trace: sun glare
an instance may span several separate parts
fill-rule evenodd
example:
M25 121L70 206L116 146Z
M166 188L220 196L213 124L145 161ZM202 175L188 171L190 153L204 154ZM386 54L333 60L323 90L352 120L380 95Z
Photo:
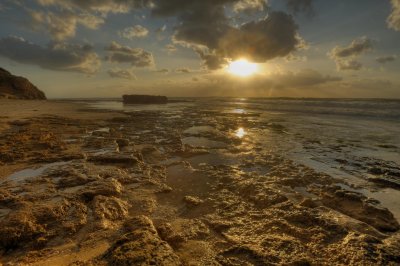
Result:
M231 62L227 69L229 73L233 74L238 76L245 77L255 74L258 70L258 65L255 63L248 62L246 59L242 59L238 60Z
M235 135L239 138L243 138L246 134L246 130L245 132L244 128L238 128L240 129L236 130Z

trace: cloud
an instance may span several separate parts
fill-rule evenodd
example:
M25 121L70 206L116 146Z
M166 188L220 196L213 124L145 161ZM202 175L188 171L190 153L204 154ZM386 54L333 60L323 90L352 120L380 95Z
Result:
M134 25L136 26L126 28L118 33L122 37L127 39L142 38L147 36L149 32L146 28L140 25Z
M129 70L117 69L110 69L112 70L108 70L108 72L109 76L113 78L117 78L131 80L136 80L136 77L133 72Z
M93 46L86 44L82 45L62 43L51 44L46 47L43 47L27 41L22 38L16 37L6 37L1 39L0 40L0 55L20 63L36 65L40 66L41 68L58 71L68 71L89 74L93 74L98 71L101 64L99 57L93 50Z
M78 25L82 25L90 29L97 29L100 25L104 23L104 19L87 13L77 14L67 11L59 13L48 12L48 13L37 11L29 11L30 18L30 23L28 26L34 30L39 31L44 31L48 32L53 40L58 41L62 41L70 37L74 37L76 33L76 29Z
M392 8L392 12L388 18L387 21L389 28L393 29L397 31L400 31L400 0L391 0Z
M126 13L133 9L147 7L151 5L151 0L37 0L38 3L43 6L58 6L62 8L70 10L75 9L79 9L85 11L97 12L108 13Z
M177 49L175 45L173 44L168 44L165 46L165 50L166 50L170 53L177 51Z
M387 55L389 56L384 56L378 57L377 56L376 61L381 64L385 64L386 63L395 61L397 58L397 56L395 55Z
M315 15L315 11L313 5L314 0L286 0L286 3L289 11L293 14L305 13L306 15L311 16Z
M282 12L271 12L267 18L257 21L250 22L243 25L238 29L230 29L218 42L217 54L233 59L244 57L250 60L261 63L277 57L284 57L295 51L300 41L297 35L297 30L298 28L291 16Z
M163 69L159 69L154 72L159 73L165 74L169 73L169 70L165 68Z
M214 69L222 66L224 61L237 59L239 57L245 57L251 60L262 62L278 57L283 57L296 50L301 42L298 32L298 27L295 23L291 15L281 12L273 11L264 19L251 21L243 25L235 26L231 24L231 19L227 17L227 10L239 11L243 11L249 8L258 10L265 7L265 1L253 0L211 0L195 1L177 0L165 1L157 0L152 13L157 16L176 16L178 21L173 37L175 44L179 44L193 49L203 59L206 66L210 66Z
M359 61L352 59L348 60L337 60L336 62L338 71L339 70L360 70L362 67L362 63L359 62Z
M188 68L178 68L174 70L176 71L174 72L178 73L187 74L193 72Z
M267 4L267 1L265 0L241 0L234 4L233 9L236 13L254 11L262 11L266 8Z
M318 85L326 83L341 81L342 79L341 77L326 75L324 75L315 70L311 69L304 69L297 72L291 72L291 71L275 74L275 83L280 86L291 87L309 87Z
M363 37L352 41L350 45L346 47L343 47L337 46L331 51L331 55L336 58L344 58L346 57L357 56L368 51L372 50L373 46L373 41L366 37Z
M136 67L149 67L154 66L154 59L151 53L146 51L141 48L132 48L127 46L123 46L116 42L112 42L106 49L108 53L107 60L114 63L128 63Z
M338 70L359 70L362 68L362 64L355 59L365 53L373 49L373 41L366 37L361 37L363 38L356 39L351 42L350 45L343 47L337 46L332 49L328 54L336 63Z
M342 80L342 78L336 76L324 75L317 71L312 69L304 69L297 71L282 71L274 72L268 75L256 75L246 82L248 83L240 82L237 78L230 75L210 75L207 80L213 81L217 81L221 84L228 87L232 86L236 87L240 86L255 87L262 89L278 88L312 88L312 87L328 83L337 82Z
M207 69L212 70L216 70L221 68L227 65L229 61L226 59L217 55L214 53L210 53L208 52L204 49L198 48L194 48L195 52L198 53L199 57L203 60L203 64Z
M167 25L164 24L163 26L156 29L155 32L158 34L165 32L167 28Z

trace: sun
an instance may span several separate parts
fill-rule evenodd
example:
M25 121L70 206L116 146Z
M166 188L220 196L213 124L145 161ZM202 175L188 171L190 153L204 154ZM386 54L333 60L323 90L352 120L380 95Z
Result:
M247 77L254 74L258 71L258 66L256 63L252 63L245 59L240 59L230 63L227 69L228 72L234 75L236 75L242 77Z

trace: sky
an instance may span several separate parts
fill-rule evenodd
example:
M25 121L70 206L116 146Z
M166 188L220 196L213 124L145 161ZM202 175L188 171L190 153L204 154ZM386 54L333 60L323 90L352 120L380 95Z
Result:
M51 98L119 97L123 94L159 94L174 97L206 97L213 96L236 97L291 97L400 98L400 0L169 0L1 0L0 5L0 66L17 75L26 77Z

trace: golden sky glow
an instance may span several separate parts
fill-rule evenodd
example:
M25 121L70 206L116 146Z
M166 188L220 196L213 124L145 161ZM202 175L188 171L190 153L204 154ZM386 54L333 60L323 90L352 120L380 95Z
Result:
M257 73L258 69L258 64L249 62L248 60L244 59L240 59L230 63L227 69L228 72L234 75L242 77L247 77Z

